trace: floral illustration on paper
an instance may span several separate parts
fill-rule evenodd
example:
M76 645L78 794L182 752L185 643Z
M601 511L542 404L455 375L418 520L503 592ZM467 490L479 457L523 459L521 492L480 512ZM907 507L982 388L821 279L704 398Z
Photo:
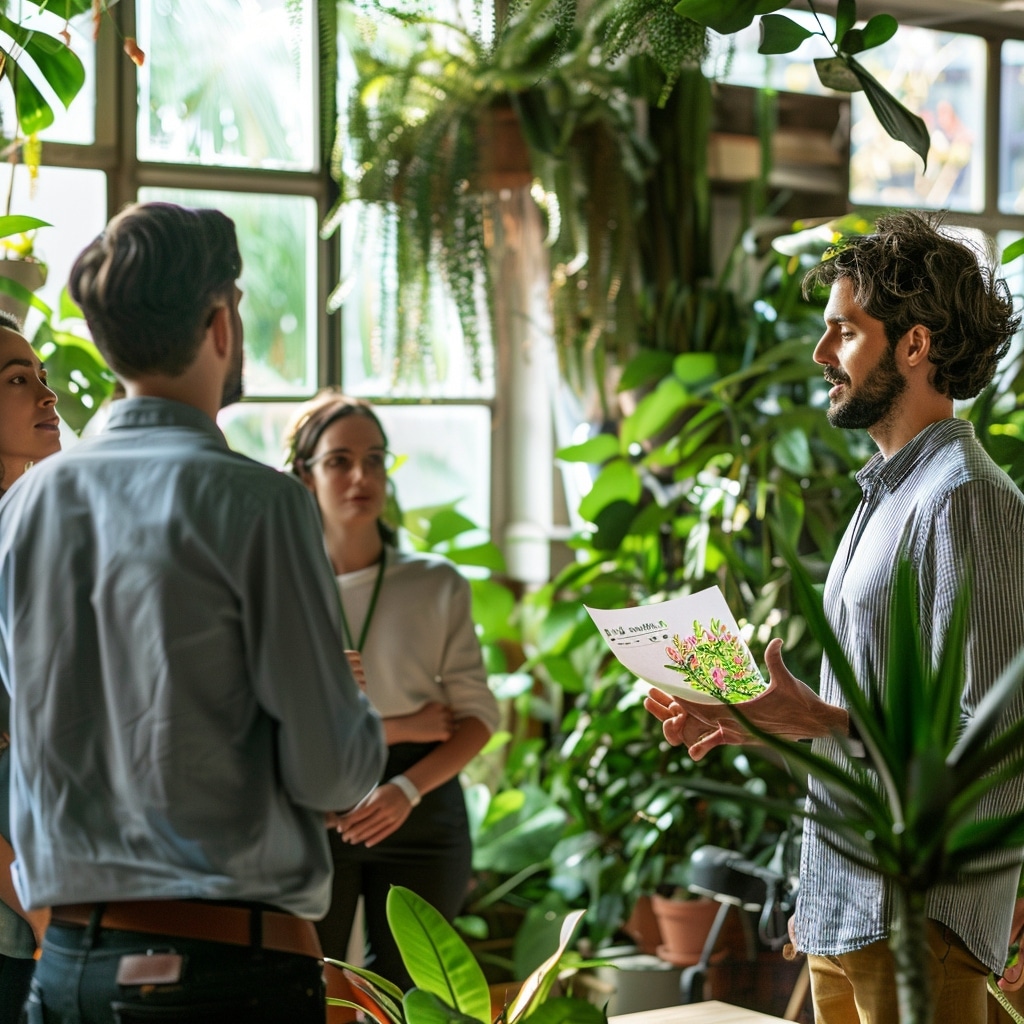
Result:
M665 650L671 661L665 668L684 674L688 684L695 689L731 703L748 700L764 690L764 681L751 662L743 641L718 619L711 618L708 630L698 621L694 620L692 633L687 636L673 635L672 642Z

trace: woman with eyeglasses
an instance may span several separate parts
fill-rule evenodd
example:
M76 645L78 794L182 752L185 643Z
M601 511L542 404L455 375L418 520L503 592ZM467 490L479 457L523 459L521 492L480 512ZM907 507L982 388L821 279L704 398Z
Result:
M356 676L385 722L390 757L380 784L355 808L336 815L330 835L336 869L331 910L317 926L326 955L344 959L360 893L363 897L367 936L367 966L406 990L412 984L390 933L384 909L391 884L410 887L451 920L462 908L471 874L471 844L459 773L480 750L499 721L496 701L490 692L471 615L469 585L448 559L398 551L394 529L383 522L392 461L383 427L369 403L328 391L304 408L289 433L290 467L316 498L321 512L327 551L337 574L348 654Z
M0 497L35 463L61 449L59 421L55 411L57 396L47 385L43 365L21 332L21 323L11 314L0 309ZM6 690L0 684L0 1024L14 1024L22 1019L22 1007L27 996L34 967L34 952L46 925L48 911L24 911L14 889L10 871L15 856L10 841L8 797L10 769L8 723L9 703Z

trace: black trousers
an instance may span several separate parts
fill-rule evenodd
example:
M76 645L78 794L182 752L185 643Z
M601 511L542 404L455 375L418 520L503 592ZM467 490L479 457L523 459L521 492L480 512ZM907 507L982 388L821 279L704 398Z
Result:
M336 869L330 912L317 926L325 956L345 960L359 896L363 895L367 937L366 966L406 990L413 985L391 935L386 916L386 898L392 884L407 887L435 907L449 922L461 911L468 889L472 866L472 851L462 787L457 777L426 795L398 830L374 848L346 844L333 829L329 834ZM436 744L397 744L391 747L382 781L406 770L432 750Z
M35 962L32 958L24 959L0 955L0 1024L19 1024L23 1019L23 1007L29 992L29 987L35 966Z

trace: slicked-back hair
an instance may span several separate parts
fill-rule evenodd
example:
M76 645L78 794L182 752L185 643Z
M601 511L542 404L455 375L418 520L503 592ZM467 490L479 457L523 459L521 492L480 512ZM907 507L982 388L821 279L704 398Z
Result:
M83 311L94 340L116 375L130 380L148 374L180 376L194 360L208 323L212 304L220 298L230 299L232 288L242 270L234 223L217 209L191 209L164 202L134 204L115 216L104 231L79 255L71 271L68 291Z
M891 348L914 326L921 324L931 332L929 359L934 366L931 385L941 394L958 400L976 396L990 383L1020 324L1007 283L994 273L994 252L978 250L965 240L940 232L941 216L900 211L878 219L875 234L845 238L834 254L809 271L803 282L804 296L809 297L817 286L830 286L844 277L852 282L854 300L867 314L882 323Z

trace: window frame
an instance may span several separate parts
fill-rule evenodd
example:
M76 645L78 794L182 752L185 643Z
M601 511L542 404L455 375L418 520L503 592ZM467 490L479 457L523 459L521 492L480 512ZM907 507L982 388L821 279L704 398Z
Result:
M136 37L136 3L131 0L115 5L101 21L96 53L96 74L84 87L95 89L96 107L95 142L86 145L43 141L42 166L100 170L106 175L108 217L136 199L140 189L147 187L205 189L244 193L273 193L314 199L319 223L323 224L339 192L329 173L327 159L332 141L320 131L315 142L315 168L311 171L272 170L144 161L138 158L138 76L136 66L121 53L123 37ZM340 247L337 238L316 238L316 320L309 328L317 331L315 389L309 394L253 395L251 402L298 404L324 386L343 386L342 315L327 313L328 297L340 274ZM496 412L501 392L499 359L496 366L494 397L424 399L416 397L394 398L386 394L366 396L379 405L485 406L491 426L489 500L491 523L482 524L496 536L502 517L499 503L508 488L498 480L501 453L507 451L507 439ZM320 57L317 4L323 0L312 0L312 46L317 72L314 83L315 124L336 123L336 111L328 111L325 120L319 108L324 92L319 81Z

